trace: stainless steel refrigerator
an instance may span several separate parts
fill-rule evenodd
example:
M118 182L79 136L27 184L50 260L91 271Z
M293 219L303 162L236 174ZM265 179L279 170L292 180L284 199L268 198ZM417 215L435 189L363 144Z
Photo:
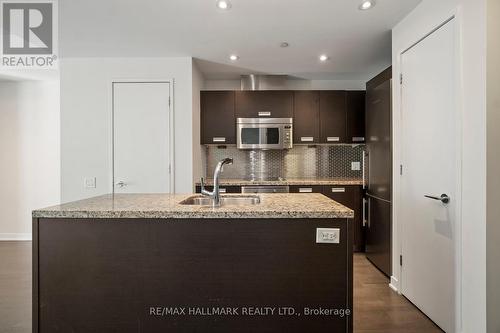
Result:
M392 155L391 122L392 104L391 97L392 69L389 68L367 83L366 100L366 126L365 181L366 257L387 276L391 276L392 266L391 261L392 217L391 207L392 183Z

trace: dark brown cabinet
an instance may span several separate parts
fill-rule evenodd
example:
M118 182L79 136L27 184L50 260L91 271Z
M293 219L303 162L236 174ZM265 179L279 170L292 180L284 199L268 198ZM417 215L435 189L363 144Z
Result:
M320 111L319 107L320 99L320 95L318 91L294 91L294 127L293 140L295 144L314 143L320 143Z
M219 187L220 193L241 193L241 187L239 186L221 186ZM195 191L196 189L196 193L201 193L201 186L197 185ZM211 191L213 190L213 186L205 186L205 189L209 191Z
M320 143L346 143L346 91L320 91Z
M235 106L235 91L202 91L200 98L201 104L200 108L201 116L201 144L236 144Z
M346 139L348 143L364 143L365 141L365 91L347 91L346 96Z
M336 90L310 91L201 91L201 144L236 144L236 118L254 118L258 117L279 118L294 118L293 140L295 144L342 143L365 143L365 91L340 91Z
M322 193L323 189L323 186L319 185L293 185L289 187L289 192L292 193Z
M276 118L289 118L293 117L293 91L235 91L235 111L236 117L247 118L265 117Z
M353 230L354 236L354 251L364 251L364 240L363 213L362 186L350 186L323 186L323 194L328 197L353 210L354 210Z

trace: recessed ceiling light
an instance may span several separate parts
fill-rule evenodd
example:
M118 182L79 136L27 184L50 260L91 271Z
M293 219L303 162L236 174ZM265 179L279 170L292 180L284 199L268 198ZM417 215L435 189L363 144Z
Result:
M216 3L217 8L221 9L222 10L229 10L231 7L231 3L227 0L218 0Z
M359 9L362 10L367 10L371 8L375 5L375 1L373 0L365 0L359 5Z
M287 42L282 42L280 45L280 47L285 48L289 46L289 43Z
M324 54L319 56L319 60L323 62L327 61L329 58L327 55Z
M229 58L231 61L235 61L239 59L239 56L237 55L233 55L235 54L231 55L230 54Z

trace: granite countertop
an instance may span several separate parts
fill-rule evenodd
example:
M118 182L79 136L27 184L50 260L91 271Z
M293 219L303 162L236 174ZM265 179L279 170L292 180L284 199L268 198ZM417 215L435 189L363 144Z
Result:
M234 179L220 179L220 186L234 186L267 185L274 185L278 186L283 185L307 185L311 186L316 185L338 185L342 186L355 185L363 185L363 181L359 179L339 178L289 178L282 180L256 180ZM213 185L213 179L206 179L206 185ZM201 182L197 182L196 185L199 186Z
M187 194L183 195L175 194L110 194L50 207L33 211L32 216L36 218L174 218L185 219L194 218L198 219L215 218L337 218L354 218L354 211L320 194L315 193L299 194L288 194L258 194L261 200L260 204L235 206L228 205L217 208L209 206L183 205L179 203L194 194ZM222 196L242 196L240 194Z

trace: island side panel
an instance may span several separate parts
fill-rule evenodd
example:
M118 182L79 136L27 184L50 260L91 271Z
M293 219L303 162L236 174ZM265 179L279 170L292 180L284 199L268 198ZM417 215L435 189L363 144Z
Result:
M109 331L132 332L182 332L205 331L228 332L306 332L352 332L352 316L318 315L304 316L304 307L330 309L348 309L352 312L352 234L350 221L346 219L185 219L160 220L149 219L40 219L38 224L39 292L39 332L98 332ZM340 244L316 244L316 228L340 228ZM265 314L258 316L242 315L241 311L244 307L273 308L292 308L297 312L292 315ZM240 308L239 314L222 316L188 314L188 309L227 308ZM164 309L185 308L186 314L163 314Z
M38 284L39 280L38 269L38 244L39 246L38 237L38 218L33 218L32 221L32 333L39 333L39 323L38 319L39 309L39 293L38 295L39 288Z

